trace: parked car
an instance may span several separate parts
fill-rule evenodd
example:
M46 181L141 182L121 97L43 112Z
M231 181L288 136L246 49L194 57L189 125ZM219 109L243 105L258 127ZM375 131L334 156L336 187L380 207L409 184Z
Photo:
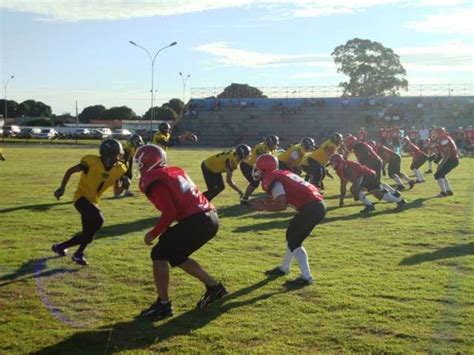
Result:
M112 135L112 130L109 128L103 128L99 129L100 132L101 130L102 136L103 134L102 139L110 138Z
M55 129L49 128L44 128L46 129L41 129L39 133L31 133L31 137L34 138L48 139L49 140L56 138L56 137L58 134L58 133Z
M132 132L127 129L117 129L113 131L112 132L112 138L119 140L126 140L130 138L132 134Z
M18 134L17 137L20 138L31 139L33 134L38 134L42 131L41 130L40 128L22 128Z
M102 131L98 129L94 129L90 130L89 138L94 139L104 139L109 137L105 135L104 135Z
M91 133L89 129L85 128L79 128L75 130L74 130L72 134L73 138L77 139L86 138L90 138L90 133Z
M8 137L15 137L19 134L21 130L19 126L15 125L6 125L2 127L3 129L3 136Z

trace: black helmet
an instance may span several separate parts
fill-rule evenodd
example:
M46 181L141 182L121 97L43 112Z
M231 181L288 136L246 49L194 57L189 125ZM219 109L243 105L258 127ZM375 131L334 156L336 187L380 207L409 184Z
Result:
M129 139L129 142L135 147L139 147L145 144L141 136L137 134L133 134Z
M343 142L343 137L340 133L336 132L332 134L330 139L331 141L332 142L337 145L341 144L342 140Z
M118 155L120 154L124 154L124 151L122 145L118 140L112 139L105 139L101 144L99 150L100 155L103 159L105 162L114 164L116 161Z
M158 128L160 132L160 133L165 134L169 133L171 130L171 125L167 122L163 122L159 124Z
M265 142L266 144L270 149L275 148L279 145L279 137L275 135L271 134L272 135L268 135L265 139Z
M309 137L306 137L302 139L300 145L301 143L301 145L305 151L310 151L314 150L315 146L315 142L314 142L313 138Z
M249 156L251 152L251 147L245 144L241 144L237 146L235 150L236 150L237 155L241 160Z

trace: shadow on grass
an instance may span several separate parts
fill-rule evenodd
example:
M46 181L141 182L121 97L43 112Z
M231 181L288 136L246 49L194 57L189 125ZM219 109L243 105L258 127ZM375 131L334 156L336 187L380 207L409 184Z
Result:
M156 216L133 221L106 226L100 229L94 239L99 239L109 237L114 237L136 232L143 231L145 232L155 226L155 225L159 220L159 216Z
M44 270L42 267L38 269L38 265L43 265L44 262L48 260L60 258L59 256L52 256L47 258L32 259L27 261L20 266L17 270L8 274L0 276L0 287L1 287L17 282L25 280L32 278L41 277L47 277L52 276L57 274L74 272L78 270L77 268L67 268L61 267L52 269Z
M435 261L436 260L449 258L458 257L469 255L474 255L474 242L471 243L445 247L437 250L433 252L422 253L413 255L402 260L398 265L414 265L419 264L425 262Z
M50 210L51 208L56 206L63 205L72 204L72 201L69 201L65 202L56 202L52 203L44 204L29 205L19 206L3 209L0 210L0 214L3 213L7 213L16 211L21 210L27 210L35 212L42 212Z
M60 342L54 345L42 349L36 354L64 354L73 352L90 353L107 353L131 350L144 350L156 343L162 342L175 337L189 335L216 319L222 314L236 308L247 306L267 299L275 295L284 293L299 289L286 287L279 291L266 293L246 300L238 301L239 298L265 286L276 278L267 278L254 284L241 289L233 293L202 310L194 309L172 318L168 322L156 325L150 320L138 318L127 322L122 322L111 325L105 326L97 330L76 333ZM154 348L153 351L169 351L169 348Z
M334 216L334 217L326 215L321 224L329 223L337 221L348 221L358 219L368 219L377 216L398 213L402 213L408 210L421 207L425 201L436 197L428 197L424 198L419 198L410 202L407 202L401 210L395 209L371 212L367 214L357 213L341 216ZM280 229L287 228L289 220L285 219L286 220L274 220L263 223L241 226L234 229L233 232L239 233L244 232L258 231L274 229ZM332 210L339 209L338 207L328 207L328 215ZM265 214L264 217L269 218L272 214ZM349 207L350 206L345 206L342 208Z
M253 209L248 206L245 206L238 204L234 205L232 205L217 209L218 215L220 217L233 217L240 216L254 212L253 211Z

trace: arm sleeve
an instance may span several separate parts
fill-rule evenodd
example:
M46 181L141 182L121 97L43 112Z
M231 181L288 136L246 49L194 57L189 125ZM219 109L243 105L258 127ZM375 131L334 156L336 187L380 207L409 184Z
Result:
M176 218L178 213L175 205L170 193L164 184L154 184L150 189L148 197L157 208L162 211L159 221L151 231L151 233L154 237L158 236L166 230Z

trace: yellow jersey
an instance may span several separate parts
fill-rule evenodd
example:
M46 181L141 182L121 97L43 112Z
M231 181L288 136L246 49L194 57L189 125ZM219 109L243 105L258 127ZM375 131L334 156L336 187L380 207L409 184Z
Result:
M309 154L308 157L316 161L322 165L325 165L329 160L336 150L338 146L333 142L330 140L325 140L318 149Z
M171 134L169 133L164 134L158 131L154 136L153 139L153 144L156 144L163 148L165 150L167 150L168 144L169 143L171 138Z
M277 156L278 160L283 162L283 163L287 164L290 159L290 157L294 159L295 163L293 164L296 166L300 165L302 161L305 154L305 151L301 144L298 143L291 146L284 152Z
M229 161L229 166L231 170L236 170L240 162L240 161L235 150L228 151L222 152L208 158L204 161L204 165L213 173L222 173L227 171L226 161Z
M128 162L129 159L134 157L135 154L137 149L134 145L129 142L128 142L123 146L124 150L123 161Z
M117 179L124 175L128 168L123 163L119 162L107 171L104 166L100 157L95 155L86 155L81 160L81 165L84 165L86 168L81 174L77 189L74 195L74 202L83 197L92 203L98 204L100 197L105 190L114 184Z
M275 151L274 149L270 149L265 142L261 142L254 147L251 152L251 155L245 160L243 162L253 167L258 157L263 154L269 154L274 155Z

